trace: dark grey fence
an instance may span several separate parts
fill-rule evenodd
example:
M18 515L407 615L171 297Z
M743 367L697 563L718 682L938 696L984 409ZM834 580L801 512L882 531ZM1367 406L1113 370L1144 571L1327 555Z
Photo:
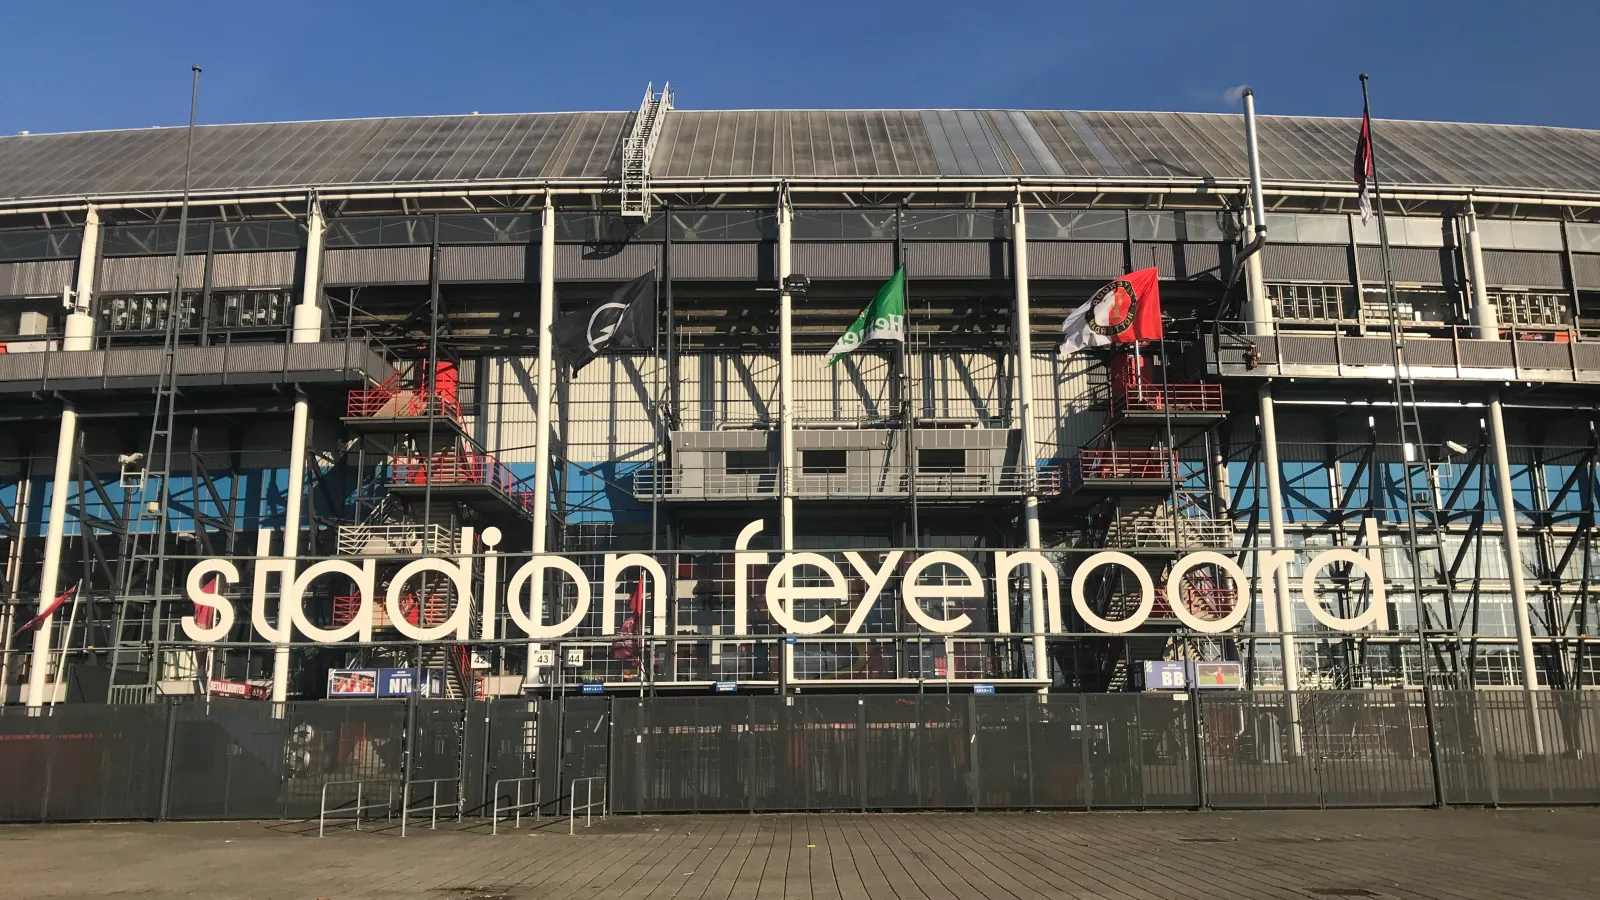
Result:
M1435 692L1430 704L1419 691L1015 695L921 694L664 697L571 697L561 700L432 701L315 701L278 706L242 700L183 701L145 706L63 705L36 716L14 707L0 712L0 820L311 818L326 786L334 803L353 798L355 779L398 790L406 780L457 779L467 812L486 814L501 779L536 778L543 812L562 813L573 779L606 774L614 809L621 812L1051 808L1069 809L1412 806L1600 803L1600 692Z

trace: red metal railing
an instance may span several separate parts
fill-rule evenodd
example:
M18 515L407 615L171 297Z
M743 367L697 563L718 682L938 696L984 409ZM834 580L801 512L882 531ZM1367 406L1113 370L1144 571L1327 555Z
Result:
M1237 593L1234 589L1185 585L1182 592L1186 608L1195 616L1202 619L1220 619L1231 613L1237 601ZM1164 588L1158 587L1150 619L1176 619Z
M419 455L390 457L389 483L419 485L430 482L435 485L482 485L500 491L523 509L531 512L533 508L533 495L510 470L491 455L483 453L449 453L430 457Z
M347 400L347 416L354 418L415 418L438 414L454 420L460 420L460 411L456 396L452 393L421 388L402 387L386 384L377 388L350 391Z
M1078 455L1067 461L1067 476L1069 484L1080 485L1091 480L1165 481L1170 479L1175 468L1176 453L1162 450L1116 450L1094 449L1081 451Z
M1169 409L1174 412L1195 412L1224 413L1221 386L1203 383L1166 385L1122 382L1113 384L1112 411L1115 416L1130 413L1160 413Z
M413 593L404 593L400 599L400 608L407 622L413 625L430 626L441 624L449 618L451 613L451 602L448 595L440 593L428 595L419 607L417 596ZM360 608L360 597L355 595L340 595L334 597L332 627L338 627L348 624L354 620ZM381 597L374 597L372 615L374 628L390 627L391 623L386 606Z

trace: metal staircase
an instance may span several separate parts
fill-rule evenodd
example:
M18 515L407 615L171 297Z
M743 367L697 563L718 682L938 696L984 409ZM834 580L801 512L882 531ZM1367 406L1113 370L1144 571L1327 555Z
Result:
M661 92L653 92L653 83L648 85L628 138L623 146L621 164L621 215L648 218L651 213L651 198L649 190L649 169L660 131L659 126L666 112L672 108L672 96L670 84L665 84Z

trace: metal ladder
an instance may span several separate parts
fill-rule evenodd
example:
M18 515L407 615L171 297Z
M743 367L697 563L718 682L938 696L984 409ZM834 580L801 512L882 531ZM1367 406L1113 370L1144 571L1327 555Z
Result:
M653 83L648 85L631 130L622 150L620 215L648 218L651 213L651 199L649 189L649 169L660 130L658 126L666 111L671 109L672 99L670 84L664 84L662 92L653 92Z
M154 703L160 659L160 607L166 572L171 472L173 455L172 437L178 392L175 383L177 342L183 314L181 256L172 299L168 305L163 340L163 360L156 386L151 430L136 493L136 517L129 523L121 544L119 567L119 609L115 626L108 690L108 703ZM142 658L141 645L149 644L149 662L143 684L118 685L119 667L125 653L132 652L136 661ZM179 228L179 253L183 251L187 221Z

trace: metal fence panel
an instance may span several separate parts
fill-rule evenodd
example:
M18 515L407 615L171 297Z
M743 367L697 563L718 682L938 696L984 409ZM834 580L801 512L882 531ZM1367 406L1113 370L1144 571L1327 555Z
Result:
M1289 694L1279 691L1221 692L1201 696L1203 774L1208 804L1220 807L1320 807L1322 803L1314 755L1298 751ZM1306 742L1302 727L1301 743Z
M499 780L536 776L536 743L539 735L538 702L519 698L497 698L487 702L483 781L486 793L482 802L492 804L495 798L488 795ZM514 795L509 787L501 796L509 802ZM531 801L531 789L525 788L524 799Z
M173 737L166 816L176 819L228 819L273 818L282 816L285 752L290 726L281 706L243 699L214 698L207 702L190 702L174 705Z
M360 700L291 702L287 711L288 729L284 750L284 816L288 818L312 818L319 813L323 786L329 782L357 780L399 782L403 776L406 701ZM346 798L337 790L330 792L330 801Z
M553 727L539 729L537 774L539 778L543 811L562 815L569 807L571 785L574 779L609 775L612 731L611 697L579 697L539 701L538 710L539 721Z
M1154 694L1083 695L1089 776L1088 802L1092 807L1177 808L1198 807L1199 801L1193 758L1189 707L1178 695Z
M84 704L52 707L46 715L8 715L0 718L0 821L58 821L155 818L159 816L161 780L165 760L168 710L165 706L109 706Z
M1448 803L1525 804L1600 803L1600 762L1594 758L1600 742L1600 699L1586 692L1559 691L1539 692L1531 700L1525 691L1456 691L1439 693L1438 738L1442 774Z
M863 806L862 780L864 763L860 744L864 721L863 699L855 696L807 696L796 699L790 716L789 765L792 793L788 799L796 802L794 808L815 810L858 809Z
M972 748L975 761L974 805L981 808L1023 808L1036 806L1034 783L1034 738L1032 724L1032 708L1042 705L1038 696L1014 695L973 696ZM1041 748L1055 755L1062 750L1059 746Z

